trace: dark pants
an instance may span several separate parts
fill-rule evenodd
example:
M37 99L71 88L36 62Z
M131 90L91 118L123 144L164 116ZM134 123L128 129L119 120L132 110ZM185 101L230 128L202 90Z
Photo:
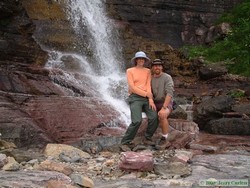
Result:
M145 112L147 116L148 120L148 126L145 135L146 139L150 139L153 135L158 127L158 121L157 112L151 109L150 109L149 105L148 98L139 96L135 94L131 94L129 97L128 101L130 106L131 116L131 123L127 129L125 134L121 142L123 144L127 144L131 142L134 138L142 122L142 112Z
M163 100L163 102L159 101L154 101L154 102L156 106L157 112L159 112L163 106L164 102ZM166 107L169 108L171 110L173 110L173 102L171 101L169 105Z

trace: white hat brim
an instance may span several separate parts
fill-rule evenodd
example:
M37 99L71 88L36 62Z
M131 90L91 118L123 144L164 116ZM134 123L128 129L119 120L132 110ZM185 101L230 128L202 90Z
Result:
M150 63L151 60L147 57L133 57L131 60L132 65L135 65L135 59L138 58L144 58L145 59L145 63Z

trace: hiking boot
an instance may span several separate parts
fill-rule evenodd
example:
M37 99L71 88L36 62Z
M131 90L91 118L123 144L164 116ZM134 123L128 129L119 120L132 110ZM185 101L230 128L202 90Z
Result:
M163 137L162 137L156 145L155 148L158 150L163 150L170 147L171 145L171 143Z
M147 146L143 145L138 145L136 146L131 150L135 152L145 150L147 149Z
M148 139L146 137L143 143L146 145L154 146L155 144L156 143L151 140L153 139Z
M121 150L122 151L127 152L125 151L130 151L136 146L132 143L125 143L127 144L122 144L119 146Z
M127 144L124 144L120 145L120 147L121 151L126 152L127 151L131 151L131 149Z

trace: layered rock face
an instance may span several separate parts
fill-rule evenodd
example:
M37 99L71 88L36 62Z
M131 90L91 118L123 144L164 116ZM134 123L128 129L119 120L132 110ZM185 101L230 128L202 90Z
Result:
M35 27L31 20L29 19L20 3L17 1L12 0L10 1L2 1L1 6L1 11L0 15L1 23L1 28L0 33L1 31L0 50L0 61L6 63L6 61L10 61L14 62L34 64L39 64L43 65L46 61L47 55L44 51L42 51L39 45L35 41L32 37Z
M0 111L1 115L0 122L1 133L5 135L8 138L13 138L18 142L22 142L26 144L30 144L33 142L34 144L43 143L47 140L49 140L44 133L25 112L20 109L21 104L26 94L33 93L38 90L33 87L36 73L32 75L27 73L32 69L31 66L43 65L46 61L47 55L35 41L32 37L33 32L35 28L31 20L27 16L20 3L14 0L9 1L1 1L1 11L0 16L1 20L0 41L0 80L1 100ZM29 141L27 142L26 138L34 138ZM27 77L34 78L29 80Z
M182 0L178 1L172 0L162 0L146 1L140 0L136 1L124 0L125 1L117 0L108 0L107 2L109 6L110 13L115 16L117 20L127 22L137 35L150 39L168 44L174 47L180 47L186 44L203 44L211 41L211 34L218 34L222 31L217 30L213 27L215 20L223 13L229 10L237 4L241 2L241 0L235 0L215 1L207 0L203 1L197 0L188 0L190 1Z
M67 18L66 11L66 6L63 0L59 2L54 1L38 0L22 0L21 2L28 16L32 21L36 27L36 30L34 30L33 35L37 42L46 49L52 50L65 51L76 51L76 46L80 44L75 37L73 30Z

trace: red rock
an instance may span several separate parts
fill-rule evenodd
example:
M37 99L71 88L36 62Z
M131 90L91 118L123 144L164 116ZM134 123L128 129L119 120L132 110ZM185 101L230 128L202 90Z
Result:
M153 163L154 165L153 158L153 154L150 152L142 152L138 153L130 151L126 152L122 152L121 155L121 161L119 165L119 168L123 170L132 171L132 170L145 171L152 171L153 169Z

